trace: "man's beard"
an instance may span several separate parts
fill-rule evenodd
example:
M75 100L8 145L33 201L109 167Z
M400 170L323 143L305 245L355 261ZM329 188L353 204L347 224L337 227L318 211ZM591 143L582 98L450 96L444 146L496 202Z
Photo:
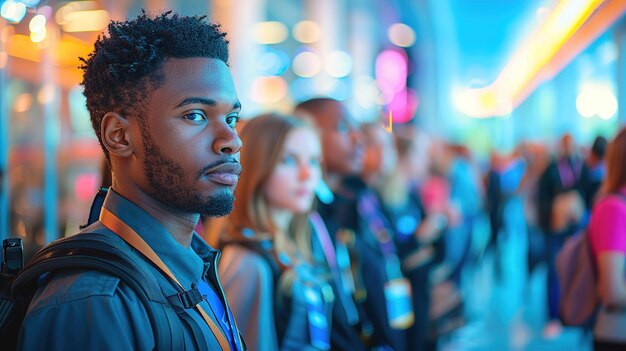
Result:
M232 193L229 189L224 189L211 194L203 194L193 191L192 187L193 183L189 184L185 184L186 175L182 167L173 160L166 157L160 150L156 143L147 132L142 131L142 135L145 159L143 165L146 176L150 186L151 195L164 204L186 212L194 213L198 213L205 216L216 217L224 216L230 213L233 208L234 197Z

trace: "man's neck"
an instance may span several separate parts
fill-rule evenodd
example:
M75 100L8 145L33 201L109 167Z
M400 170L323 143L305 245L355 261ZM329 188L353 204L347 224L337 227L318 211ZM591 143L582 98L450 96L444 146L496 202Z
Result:
M179 244L186 248L190 246L193 236L194 229L199 219L200 215L181 211L173 208L164 204L142 190L137 185L129 186L125 186L114 180L112 188L118 193L138 206L149 214L165 227L165 228Z

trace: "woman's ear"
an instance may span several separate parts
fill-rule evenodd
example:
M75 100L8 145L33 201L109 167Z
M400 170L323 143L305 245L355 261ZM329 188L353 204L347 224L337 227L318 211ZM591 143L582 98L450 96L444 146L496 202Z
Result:
M121 157L130 157L134 152L134 148L130 131L130 124L128 119L115 112L107 112L103 118L101 124L101 136L102 142L111 155L115 155Z

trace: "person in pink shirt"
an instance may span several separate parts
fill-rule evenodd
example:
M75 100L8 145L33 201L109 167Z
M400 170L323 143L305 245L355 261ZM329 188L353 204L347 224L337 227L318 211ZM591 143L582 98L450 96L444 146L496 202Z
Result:
M626 290L626 128L623 128L610 144L606 161L607 171L606 178L601 187L599 200L593 209L589 227L590 243L598 274L596 288L602 308L599 314L594 330L594 350L626 350L626 344Z

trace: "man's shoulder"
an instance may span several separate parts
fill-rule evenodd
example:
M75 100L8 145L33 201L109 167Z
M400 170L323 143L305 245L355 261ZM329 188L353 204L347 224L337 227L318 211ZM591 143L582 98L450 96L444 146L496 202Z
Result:
M54 306L60 306L94 298L115 298L120 284L120 278L104 272L87 270L68 270L70 271L59 272L50 277L44 278L45 282L39 289L32 301L28 311L33 312L39 309Z

